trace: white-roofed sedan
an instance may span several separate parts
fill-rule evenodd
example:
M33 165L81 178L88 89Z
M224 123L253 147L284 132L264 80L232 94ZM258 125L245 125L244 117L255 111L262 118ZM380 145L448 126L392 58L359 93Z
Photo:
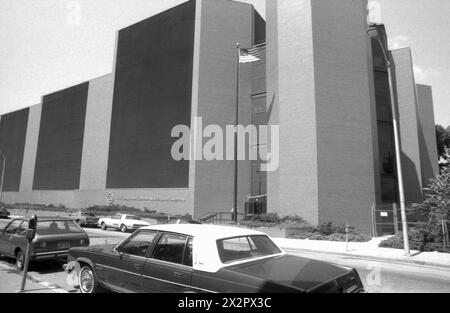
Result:
M69 251L69 263L64 267L82 293L92 293L104 288L119 292L156 292L171 293L194 292L229 293L260 293L335 292L346 293L363 291L363 286L356 270L318 261L290 255L284 252L264 233L241 228L210 225L184 224L158 225L141 228L118 245L104 245L85 248L74 248Z

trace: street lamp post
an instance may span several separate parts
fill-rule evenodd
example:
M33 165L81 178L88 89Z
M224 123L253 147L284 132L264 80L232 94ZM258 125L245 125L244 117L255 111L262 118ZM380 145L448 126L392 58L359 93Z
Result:
M384 32L381 25L374 24L370 26L367 32L370 37L378 41L382 49L385 60L387 65L389 81L390 94L391 106L393 118L393 125L395 145L396 159L399 194L402 222L405 256L411 256L409 243L407 218L406 213L406 208L404 192L404 186L401 159L401 149L398 125L397 109L394 91L392 66L393 64L390 57L388 48L385 42L381 37Z
M4 181L5 168L6 162L6 157L2 151L0 149L0 156L1 156L3 160L2 167L2 174L0 180L0 204L2 200L3 183Z

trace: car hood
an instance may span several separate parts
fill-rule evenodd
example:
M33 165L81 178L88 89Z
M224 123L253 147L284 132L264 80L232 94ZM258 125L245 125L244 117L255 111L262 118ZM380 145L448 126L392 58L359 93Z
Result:
M230 267L227 269L234 271L264 279L272 282L297 288L308 291L347 273L351 272L351 269L320 261L289 255L284 255L275 257L251 262Z

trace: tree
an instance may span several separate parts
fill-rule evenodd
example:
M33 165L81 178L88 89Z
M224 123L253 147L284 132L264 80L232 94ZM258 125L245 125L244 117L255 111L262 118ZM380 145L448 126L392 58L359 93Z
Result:
M442 220L450 221L450 165L447 165L442 168L441 174L431 181L429 187L425 189L427 195L426 199L423 203L416 205L416 208L424 218L424 222L428 224L431 229L440 230ZM446 152L450 151L447 147Z
M446 148L450 148L450 125L446 130L443 126L439 125L436 125L436 134L438 153L438 158L442 157L444 155L445 151Z

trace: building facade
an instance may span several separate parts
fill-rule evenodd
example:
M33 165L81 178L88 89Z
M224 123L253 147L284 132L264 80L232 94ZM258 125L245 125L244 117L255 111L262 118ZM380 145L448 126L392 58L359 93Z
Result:
M213 133L206 131L208 124L224 128L235 123L236 98L239 99L239 124L243 126L277 125L280 129L279 168L267 173L261 170L261 160L245 160L238 163L238 205L241 212L255 204L264 212L301 216L314 225L331 221L338 224L349 223L367 233L372 229L371 205L397 202L397 186L394 167L395 156L387 72L379 47L367 35L367 2L362 0L267 0L265 21L251 5L227 0L192 0L118 31L114 70L111 74L44 96L40 104L2 116L0 122L0 148L7 157L2 200L7 203L60 204L73 208L117 204L159 211L171 214L190 214L197 218L220 212L230 212L233 206L234 160L205 160L200 153ZM420 201L425 183L437 172L436 140L433 134L434 120L431 87L415 85L410 50L392 52L396 65L396 87L401 119L401 132L408 202ZM172 131L176 125L184 125L192 131L200 129L200 138L189 145L189 154L200 157L176 161L170 152L175 141ZM245 48L257 47L263 57L259 62L241 65L238 81L236 43ZM250 139L244 145L252 151L271 147L272 142ZM224 152L228 146L222 142Z

